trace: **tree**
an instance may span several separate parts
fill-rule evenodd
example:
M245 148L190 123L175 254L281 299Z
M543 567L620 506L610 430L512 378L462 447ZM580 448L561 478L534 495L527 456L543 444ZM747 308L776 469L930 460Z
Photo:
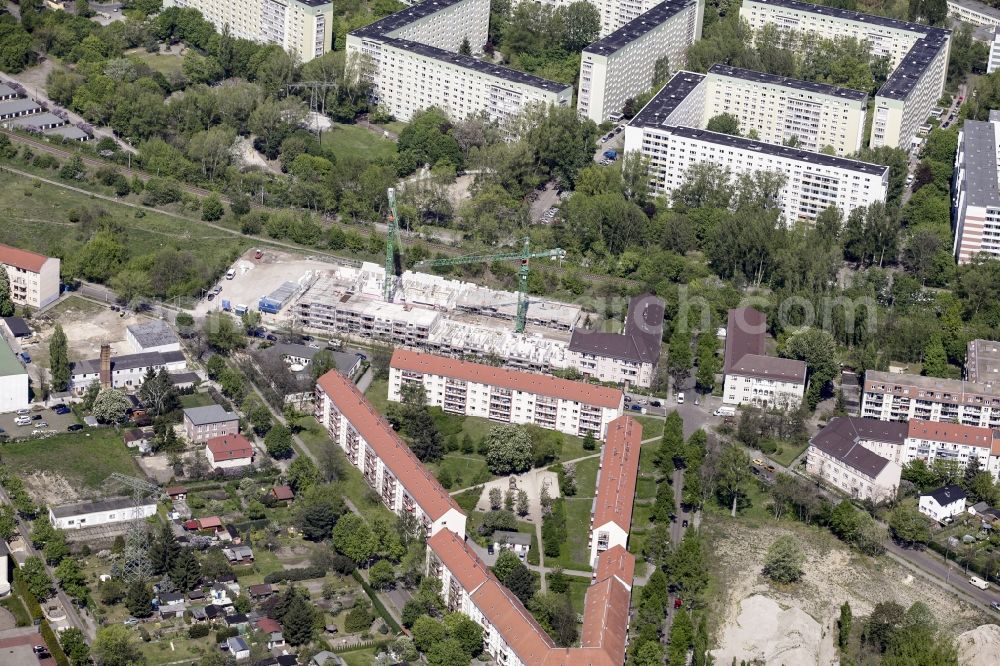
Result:
M923 359L922 374L928 376L945 378L949 376L949 368L946 354L941 336L938 332L931 336L923 350Z
M904 609L899 603L891 602L880 602L876 604L870 616L865 621L862 634L864 642L874 647L880 652L884 652L893 634L902 623L904 618Z
M71 553L65 537L62 533L57 533L55 538L49 540L45 545L43 549L43 554L46 562L51 566L55 566L64 560Z
M657 452L657 460L663 475L669 475L678 466L683 465L684 451L683 419L676 411L672 411L665 419L663 432L660 445Z
M457 611L444 616L443 621L448 637L457 640L465 654L470 657L476 657L482 650L483 628L466 615Z
M331 351L327 349L322 349L314 356L310 364L311 374L314 380L322 376L331 370L337 369L335 359Z
M89 593L86 577L77 560L71 557L66 557L59 563L54 572L61 588L71 597L79 603L84 604Z
M786 341L783 352L783 356L804 361L807 367L807 380L809 384L806 397L810 409L814 409L819 402L829 382L833 380L839 368L836 353L836 342L829 332L816 328L809 328L798 333Z
M315 634L316 613L310 602L302 595L295 595L280 619L284 636L291 645L304 645L312 641Z
M797 582L803 575L802 567L804 558L802 552L794 538L786 535L778 538L769 548L763 571L764 575L775 581L782 583L790 583Z
M215 221L221 219L225 213L224 205L216 194L212 193L202 201L202 220L207 221Z
M735 518L739 499L746 494L746 485L750 480L751 475L750 468L750 457L742 448L734 445L729 445L724 448L719 459L718 467L717 490L722 500L731 506L731 515Z
M440 433L434 421L426 407L410 407L406 411L405 431L413 437L409 447L421 462L432 462L440 459L444 454Z
M587 451L591 451L595 450L597 445L596 440L593 435L589 430L585 435L582 442L582 448Z
M723 113L710 118L706 126L706 130L734 136L740 136L739 125L739 119L735 115L727 113Z
M518 566L514 567L512 571L502 581L505 586L526 606L535 592L535 584L533 576L526 566L518 562Z
M318 542L330 537L333 529L339 519L347 510L342 498L331 485L317 485L302 493L297 497L296 506L296 522L306 539Z
M573 107L549 105L530 110L521 117L521 127L524 144L532 150L535 162L550 176L569 186L573 186L578 170L592 163L594 142L598 135L597 126L591 120L579 117Z
M176 408L178 402L176 393L166 369L162 367L158 373L150 368L145 376L138 395L143 402L155 415L159 416Z
M668 345L668 368L675 381L675 385L680 383L689 373L692 365L691 336L687 328L678 322L675 326Z
M178 554L173 563L170 570L170 578L179 589L185 591L189 591L195 588L201 580L202 575L201 571L201 567L197 559L190 549L184 549Z
M0 506L0 539L6 541L10 541L18 530L18 526L15 509L11 504L4 504Z
M125 599L125 604L130 613L137 618L143 618L148 617L153 613L152 605L153 595L151 587L146 583L142 581L136 581L130 585L127 591Z
M578 52L591 43L596 40L600 31L601 21L600 13L596 6L590 2L578 0L565 7L563 11L565 26L565 38L563 42L563 48L569 53Z
M527 492L519 489L517 493L516 508L517 514L522 517L526 516L529 511L529 500Z
M532 443L527 431L519 426L503 424L492 427L486 438L486 462L491 472L498 475L506 475L526 471L531 468L533 460Z
M126 590L120 578L109 578L99 584L98 589L100 594L100 598L102 603L109 606L116 605L122 602L124 598Z
M374 589L381 590L391 589L395 584L395 572L391 564L386 560L379 560L369 569L369 582Z
M132 666L146 664L146 659L134 642L133 633L129 628L119 624L113 624L99 629L92 647L92 655L97 666Z
M157 575L162 575L169 572L181 550L180 546L168 523L163 523L155 537L150 542L148 552L152 572Z
M446 635L446 629L442 623L426 615L417 618L412 627L412 635L414 643L418 650L426 653L434 644L439 643L445 639Z
M686 609L682 608L675 614L670 630L667 654L667 662L669 666L686 666L689 649L693 645L694 635L694 627L689 614Z
M296 494L302 493L310 488L320 480L320 472L311 459L305 456L297 456L289 466L287 476L289 485Z
M917 543L927 543L930 539L930 530L926 518L914 508L899 504L889 514L888 521L890 532L894 539L903 542L906 546L911 547Z
M15 312L15 307L12 300L8 274L6 270L0 270L0 316L4 317L13 316Z
M93 406L93 414L99 422L116 425L126 422L127 412L131 405L127 398L120 390L112 388L106 388L99 391Z
M468 37L464 37L460 45L459 49L459 53L463 55L471 56L472 54L471 46L469 42Z
M333 544L337 551L350 558L356 563L361 565L368 561L374 554L377 548L377 542L370 528L363 518L353 513L346 513L339 518L332 532Z
M496 576L501 582L505 580L518 565L521 565L520 559L512 550L504 548L498 555L495 563L492 569Z
M264 441L268 454L275 459L286 459L292 456L294 452L292 445L292 435L289 429L285 426L279 423L270 429L265 437Z
M20 567L20 576L25 581L28 591L37 599L41 602L46 600L52 596L53 590L52 583L46 571L44 562L38 556L29 556Z
M69 627L58 633L60 645L64 653L69 659L72 666L84 666L90 663L90 648L86 641L86 637L80 629L76 627Z
M68 348L66 336L61 325L57 323L49 343L51 379L51 383L53 391L64 391L68 389L70 378L70 368L68 356ZM0 301L2 301L2 293L0 293ZM2 286L0 286L0 292L2 292Z
M233 350L245 346L246 340L244 334L236 326L232 317L225 313L215 312L206 317L203 327L204 334L209 345L217 351L223 354L227 354Z
M840 615L837 624L837 628L838 632L837 637L838 647L842 650L846 649L850 636L852 621L852 612L849 602L845 601L840 608Z
M497 511L501 509L503 498L503 491L498 487L494 485L488 492L490 507L491 511Z

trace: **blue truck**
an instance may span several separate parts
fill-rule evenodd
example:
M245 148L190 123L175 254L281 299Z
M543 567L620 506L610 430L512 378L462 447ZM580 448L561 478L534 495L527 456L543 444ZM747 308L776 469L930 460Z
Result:
M617 159L618 154L616 150L606 150L603 154L604 157L608 159L613 160Z

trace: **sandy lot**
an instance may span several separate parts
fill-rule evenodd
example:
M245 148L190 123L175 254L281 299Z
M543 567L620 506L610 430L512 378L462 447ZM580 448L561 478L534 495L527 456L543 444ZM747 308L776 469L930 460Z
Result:
M875 560L857 555L826 532L796 524L752 528L718 518L710 518L715 536L711 549L717 555L713 567L721 580L720 589L725 591L724 605L717 610L724 621L715 639L719 648L713 651L718 664L729 664L734 657L738 660L762 659L767 663L814 664L824 666L837 663L833 642L835 623L841 603L849 600L855 617L869 614L877 602L893 600L906 607L919 600L928 605L942 629L953 637L990 621L981 611L942 592L938 587L916 578L887 558ZM791 587L776 588L760 575L768 546L783 533L797 536L806 556L805 575L801 582Z
M104 306L81 298L71 296L40 317L34 318L31 323L40 341L28 348L34 362L41 366L48 367L48 344L57 322L61 324L67 337L70 361L95 358L99 356L101 344L110 343L114 354L133 353L126 340L126 327L148 319L131 313L124 317Z
M69 503L82 499L81 493L61 475L42 471L37 471L24 478L26 488L33 498L43 504L52 505L57 505Z
M542 469L535 469L519 475L513 475L518 490L523 490L527 493L529 500L529 512L525 520L541 524L541 507L539 499L542 487L547 484L549 495L554 499L559 497L559 490L558 475L554 472L547 471ZM476 507L477 512L490 512L489 490L494 487L499 488L503 494L510 488L510 475L486 483Z

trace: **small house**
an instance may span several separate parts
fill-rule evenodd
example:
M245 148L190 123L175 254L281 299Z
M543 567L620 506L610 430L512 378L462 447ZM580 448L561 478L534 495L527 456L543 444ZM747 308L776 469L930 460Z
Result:
M312 657L309 663L309 666L345 666L345 663L341 657L327 650L323 650Z
M250 655L250 648L244 639L239 636L227 638L226 644L226 648L235 660L239 661L249 659Z
M525 559L530 549L531 543L531 535L526 533L506 531L495 531L493 535L494 548L499 551L501 549L508 549L514 551L521 559Z
M981 501L967 507L967 511L970 515L975 516L979 515L983 513L991 507L987 502Z
M203 608L203 610L206 617L209 622L213 622L222 618L225 614L225 606L209 605Z
M241 613L235 613L226 616L224 619L226 625L231 628L237 629L242 633L249 627L249 621L246 615Z
M123 436L124 441L127 447L138 449L139 453L144 454L151 452L152 448L153 432L150 430L135 428L126 431Z
M239 434L229 434L208 439L205 452L210 467L214 470L224 470L245 468L252 464L253 454L253 446L247 438Z
M166 593L159 595L158 602L159 600L158 610L160 617L164 619L183 617L187 609L187 605L183 595L178 593Z
M237 434L239 430L239 415L216 404L208 406L183 409L183 420L186 439L194 443L204 443L213 438Z
M271 597L275 592L271 585L267 583L250 585L248 589L248 593L251 599L257 601L261 601Z
M209 620L205 607L199 607L190 607L190 612L192 619L196 622L205 622ZM217 609L213 606L209 606L208 608Z
M173 501L186 499L188 489L184 486L173 486L165 488L165 492L169 498Z
M947 522L966 511L966 494L958 485L949 485L935 490L928 494L919 496L918 511L940 523Z
M250 547L241 545L230 548L223 548L222 552L227 558L231 564L241 565L248 564L252 564L254 560L253 552Z
M273 487L270 491L271 496L278 502L291 502L294 498L294 491L287 485Z

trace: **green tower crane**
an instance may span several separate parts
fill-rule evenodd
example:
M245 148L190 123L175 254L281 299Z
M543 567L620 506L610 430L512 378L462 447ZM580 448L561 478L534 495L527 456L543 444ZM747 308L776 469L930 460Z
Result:
M397 252L401 246L398 228L398 215L394 188L389 188L387 192L389 211L387 219L385 272L383 291L384 301L392 302L397 285Z
M532 252L530 246L530 238L524 237L522 250L518 252L478 255L470 255L448 258L419 261L414 267L454 266L464 264L516 260L520 261L520 266L518 272L518 298L515 331L522 334L525 330L528 306L527 289L527 283L529 271L529 260L535 258L546 258L565 259L566 251L560 248Z

